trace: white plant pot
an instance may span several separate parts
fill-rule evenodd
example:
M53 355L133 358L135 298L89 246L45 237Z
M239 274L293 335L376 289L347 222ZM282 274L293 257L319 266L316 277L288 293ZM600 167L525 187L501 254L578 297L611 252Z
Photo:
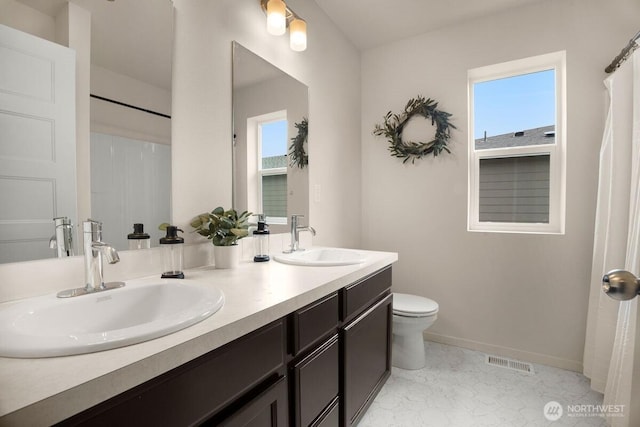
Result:
M214 246L214 263L216 269L229 269L237 267L239 264L241 251L239 245L234 245L232 246Z

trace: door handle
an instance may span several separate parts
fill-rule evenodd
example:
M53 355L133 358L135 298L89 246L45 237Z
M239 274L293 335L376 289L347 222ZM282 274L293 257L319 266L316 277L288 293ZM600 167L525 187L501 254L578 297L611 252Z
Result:
M607 272L603 277L602 282L602 291L612 298L623 301L633 299L635 296L640 294L640 281L635 275L627 271L618 269Z

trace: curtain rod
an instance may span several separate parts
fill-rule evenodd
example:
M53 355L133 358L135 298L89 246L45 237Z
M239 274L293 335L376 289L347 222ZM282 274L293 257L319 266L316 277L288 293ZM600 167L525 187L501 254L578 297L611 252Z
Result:
M137 110L162 117L166 118L171 119L171 116L166 114L161 113L146 109L129 104L118 101L97 95L93 94L90 94L90 97L104 101L112 103L129 108Z
M629 42L622 50L605 69L605 73L611 73L621 66L622 63L639 47L637 42L640 38L640 30Z

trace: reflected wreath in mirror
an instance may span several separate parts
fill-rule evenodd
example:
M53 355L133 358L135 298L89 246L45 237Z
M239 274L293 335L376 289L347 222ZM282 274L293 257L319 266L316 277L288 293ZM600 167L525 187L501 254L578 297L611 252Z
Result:
M308 120L305 116L300 123L293 123L298 132L294 138L291 138L292 143L289 149L290 162L291 168L296 166L301 169L302 169L308 165L308 155L305 150L305 143L307 142L308 134Z
M431 153L436 156L443 151L451 152L447 146L451 136L449 130L457 128L450 121L451 114L437 109L438 103L432 99L419 96L409 100L401 114L395 114L390 111L385 115L383 125L376 124L373 134L377 136L385 136L389 142L389 150L392 156L404 159L403 164L410 160L413 164L416 159L420 159ZM402 134L406 124L415 116L420 116L431 120L431 124L436 126L436 132L433 140L426 142L403 141Z

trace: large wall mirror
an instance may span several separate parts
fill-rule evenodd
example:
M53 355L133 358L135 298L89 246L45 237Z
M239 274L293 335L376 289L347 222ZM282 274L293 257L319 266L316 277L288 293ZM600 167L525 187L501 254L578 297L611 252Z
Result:
M308 87L236 42L233 42L233 169L233 204L237 210L265 214L272 232L289 232L287 224L291 214L300 214L309 217L309 164L301 160L300 149L307 153L308 125ZM292 144L299 150L293 155Z
M75 255L81 254L81 236L77 233L78 225L85 217L79 218L72 201L72 208L50 207L40 210L35 202L40 197L56 199L69 192L73 201L90 200L90 217L104 223L102 239L122 251L129 248L127 235L133 232L133 223L143 223L145 231L151 236L151 246L156 246L162 233L158 228L159 223L170 221L171 167L171 73L173 30L173 5L171 0L104 1L99 0L7 0L11 16L0 21L9 27L30 33L30 28L40 27L31 33L46 38L37 32L60 25L58 15L68 2L91 13L90 130L90 166L91 188L83 194L75 193L75 182L67 186L57 185L58 195L40 194L33 188L21 184L12 188L0 185L0 193L3 198L16 189L21 195L11 209L0 209L3 236L0 236L0 263L57 257L56 249L51 249L49 240L55 233L53 217L70 217L73 222ZM11 131L20 130L11 124L17 121L0 120L0 126L11 126ZM8 224L7 219L24 226L25 232L16 232L17 228ZM28 140L15 132L15 141ZM31 72L26 61L24 73ZM11 70L16 76L21 70ZM6 169L0 175L9 176ZM0 150L0 158L6 153Z

